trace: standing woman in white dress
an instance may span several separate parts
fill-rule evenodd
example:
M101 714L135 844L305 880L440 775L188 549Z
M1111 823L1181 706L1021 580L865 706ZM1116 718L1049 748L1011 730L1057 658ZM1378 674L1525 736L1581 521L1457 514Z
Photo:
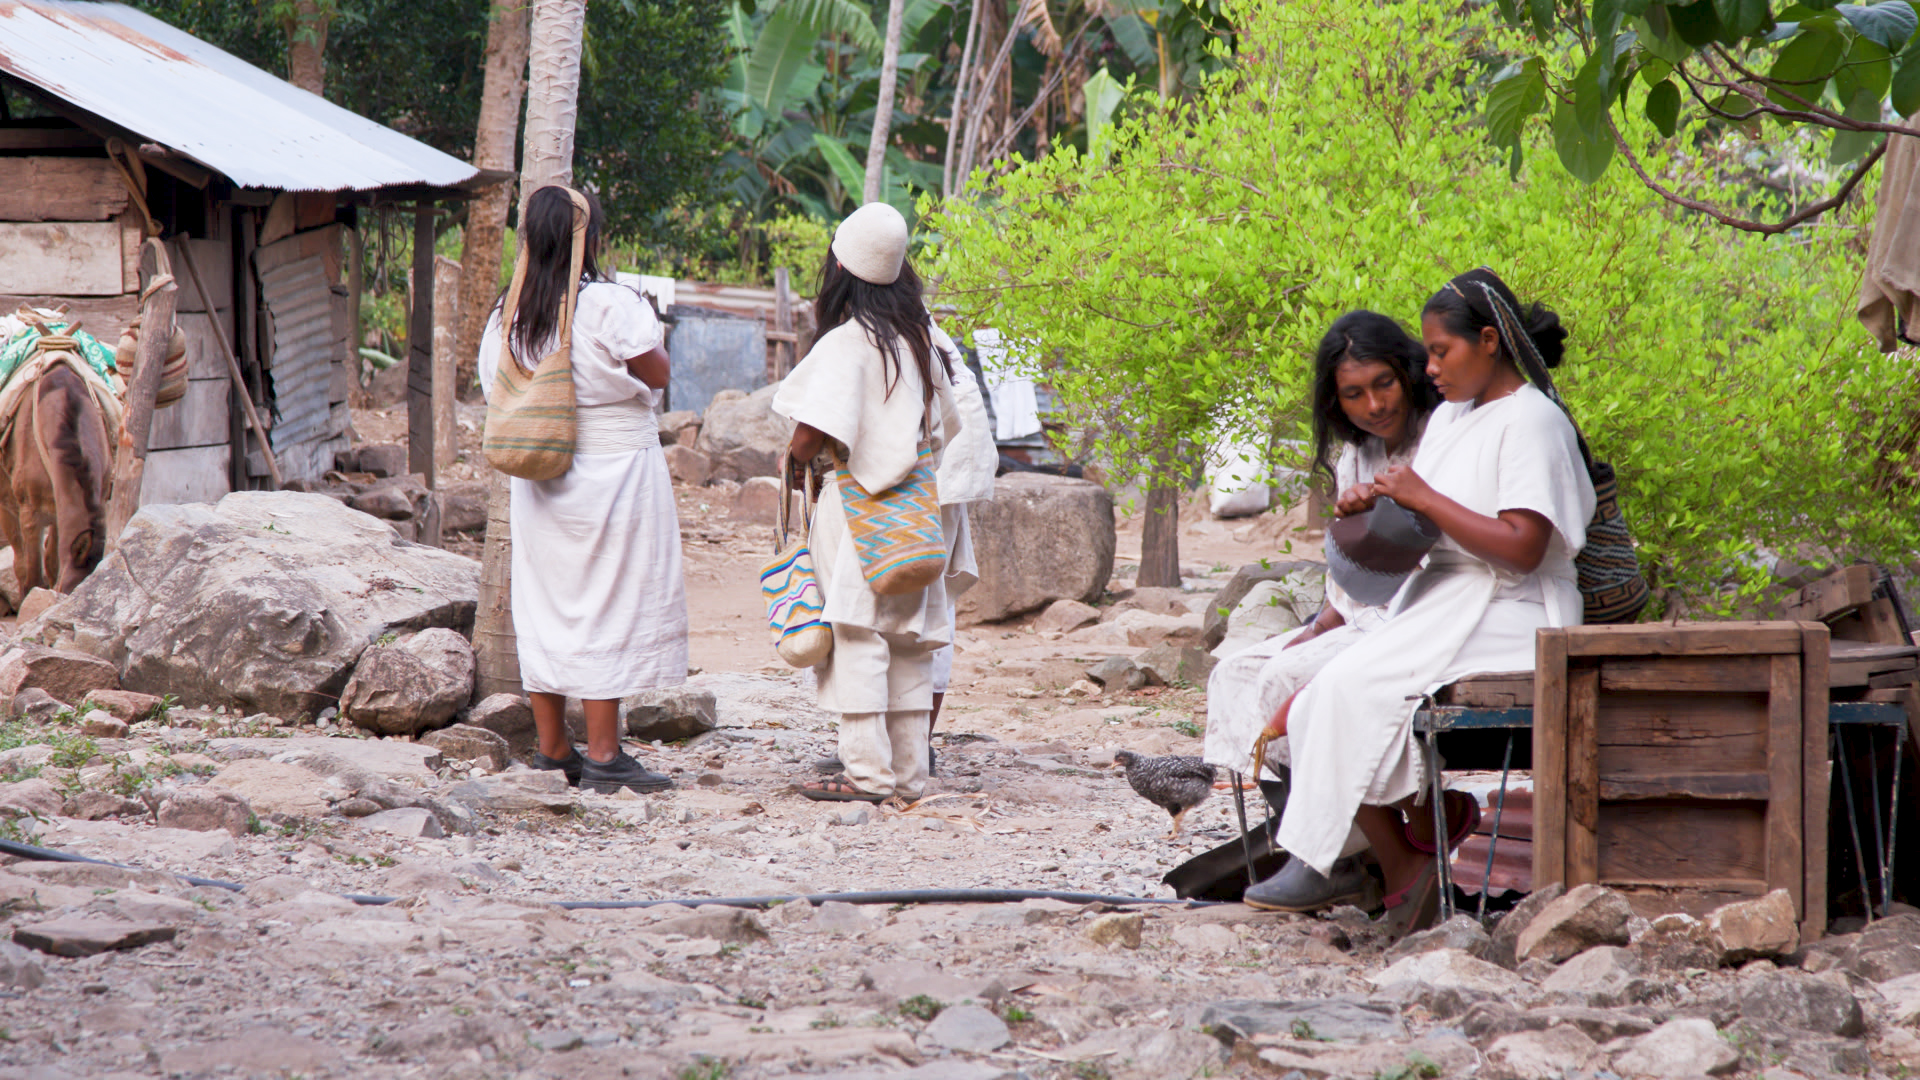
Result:
M1433 849L1458 846L1479 807L1464 795L1447 800L1447 837L1435 837L1429 809L1412 812L1425 782L1425 766L1411 730L1413 714L1424 696L1468 674L1533 668L1537 629L1580 624L1584 612L1573 560L1584 544L1596 499L1571 422L1561 408L1525 380L1515 356L1527 349L1548 369L1560 364L1566 332L1552 312L1537 304L1525 307L1493 272L1482 268L1459 276L1430 299L1421 318L1430 374L1446 402L1433 412L1412 465L1393 466L1339 497L1338 513L1359 513L1382 495L1433 520L1443 534L1427 560L1395 597L1389 621L1336 656L1280 710L1268 729L1288 741L1294 782L1277 840L1295 858L1325 875L1359 825L1385 874L1389 927L1401 933L1429 922L1438 902Z
M965 415L956 403L950 356L936 346L919 279L905 258L909 235L904 216L883 202L859 208L838 227L825 263L816 309L822 331L807 355L783 381L771 407L797 424L789 446L789 467L797 471L826 449L864 491L877 494L898 486L916 466L922 440L931 446L952 578L943 575L923 590L877 595L864 577L835 479L821 488L809 542L825 601L821 619L832 626L832 655L815 670L820 708L839 713L839 756L845 772L801 787L802 796L819 801L882 801L891 797L917 799L926 787L935 652L952 640L948 590L971 584L973 560L966 531L956 528L949 508L976 493L948 488L959 455L981 443L967 437ZM965 472L991 478L991 466L982 461Z
M673 786L670 778L645 767L620 748L618 700L640 691L683 683L687 673L688 625L676 507L654 413L670 372L662 326L638 292L605 279L597 262L605 217L590 193L583 272L571 332L576 415L575 455L570 471L551 481L511 480L512 606L521 678L529 693L540 742L532 766L563 771L571 784L597 791L655 791ZM520 234L529 260L514 325L503 335L499 304L486 325L479 356L481 384L490 394L504 345L529 370L552 350L568 291L575 206L566 187L549 186L532 193ZM564 708L568 697L582 700L588 746L578 753L568 734Z

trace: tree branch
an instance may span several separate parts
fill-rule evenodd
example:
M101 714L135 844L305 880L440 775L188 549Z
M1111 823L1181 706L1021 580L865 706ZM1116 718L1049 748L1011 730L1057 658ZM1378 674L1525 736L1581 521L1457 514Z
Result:
M1706 215L1722 225L1739 230L1766 235L1779 235L1844 203L1859 183L1881 159L1887 147L1887 140L1883 140L1866 156L1832 196L1806 206L1773 224L1737 217L1703 201L1690 198L1668 189L1650 176L1618 129L1609 110L1606 121L1616 145L1632 170L1647 187L1671 203Z

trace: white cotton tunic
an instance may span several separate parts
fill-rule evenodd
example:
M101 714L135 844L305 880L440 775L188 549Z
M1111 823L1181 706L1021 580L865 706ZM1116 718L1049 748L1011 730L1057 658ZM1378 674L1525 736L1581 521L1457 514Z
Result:
M948 475L977 477L979 466L957 471L948 468L947 454L967 453L977 441L963 437L966 424L942 364L933 364L933 395L927 403L923 382L904 342L899 344L901 363L896 374L864 329L852 320L823 334L783 382L772 403L774 412L817 429L839 445L851 476L869 493L895 487L915 466L920 441L929 433L935 456L936 486ZM931 652L952 640L947 577L915 593L882 596L873 592L863 576L836 482L828 481L822 489L808 541L825 599L821 618L836 628L836 654L842 650L842 628L874 632L915 665L926 665L926 678L881 677L878 663L833 656L816 670L821 708L844 713L928 709L931 703ZM953 521L948 532L951 565L966 570L952 582L956 587L972 583L973 558L966 531ZM948 490L940 489L944 525L951 505Z
M1209 676L1207 697L1208 721L1203 743L1203 760L1248 776L1253 772L1252 745L1282 704L1340 652L1387 620L1387 605L1360 605L1327 577L1326 600L1343 617L1343 626L1288 647L1305 628L1291 630L1221 659ZM1360 445L1345 444L1335 466L1335 488L1340 494L1394 465L1410 462L1418 448L1418 432L1397 451L1389 454L1383 439L1368 435ZM1288 761L1286 740L1277 740L1269 748L1272 758L1285 765Z
M1467 674L1532 669L1537 628L1578 625L1584 612L1572 560L1583 545L1596 500L1569 421L1563 411L1530 385L1484 405L1445 403L1431 416L1412 467L1433 489L1479 514L1494 516L1505 509L1539 512L1554 530L1537 571L1523 576L1497 570L1445 537L1395 598L1388 621L1337 655L1299 692L1288 718L1294 787L1277 838L1284 848L1324 874L1340 854L1360 804L1389 805L1419 791L1425 775L1410 727L1421 698Z
M645 690L684 683L688 658L688 621L676 506L654 416L659 394L629 372L624 362L662 344L663 330L649 305L634 290L609 282L590 282L580 288L571 338L577 420L575 457L570 472L550 481L511 478L512 606L522 682L526 689L588 700L615 699ZM490 393L500 357L499 309L487 323L478 358L482 387Z

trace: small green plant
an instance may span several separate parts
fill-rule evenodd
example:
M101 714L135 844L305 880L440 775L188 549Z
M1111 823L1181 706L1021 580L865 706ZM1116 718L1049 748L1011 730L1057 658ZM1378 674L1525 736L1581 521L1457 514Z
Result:
M1295 1038L1311 1041L1334 1041L1330 1038L1317 1034L1310 1021L1304 1018L1298 1018L1292 1021L1291 1032Z
M676 1076L676 1080L726 1080L731 1074L730 1067L724 1059L702 1056L697 1059L695 1063L682 1068Z
M723 957L732 957L738 955L742 950L742 946L737 943L726 943L721 946L719 955Z
M845 1026L845 1022L834 1013L829 1012L812 1021L809 1026L813 1029L822 1030L839 1028Z
M394 644L397 640L397 633L390 631L379 635L374 642L374 646L383 648Z
M756 1010L764 1010L768 1007L764 1000L743 994L736 997L736 1005L745 1008Z
M1078 1062L1070 1066L1069 1075L1076 1080L1111 1080L1111 1075L1106 1068L1096 1062Z
M934 999L927 995L922 994L912 996L901 1001L898 1006L899 1014L930 1023L945 1008L945 1004Z
M170 694L164 694L156 704L136 718L136 722L147 721L165 722L173 709L179 707L179 701L176 695Z
M1001 1014L1002 1020L1009 1024L1023 1023L1033 1021L1034 1014L1016 1002L1008 1002L1003 1008Z
M1204 727L1193 719L1180 719L1169 722L1167 726L1190 738L1200 738L1204 733Z
M47 760L49 765L62 768L82 768L98 755L97 746L93 739L76 734L60 733L50 740L53 750L52 756Z
M1375 1073L1375 1080L1433 1080L1441 1075L1441 1069L1438 1063L1418 1051L1410 1052L1404 1065L1391 1069L1381 1070Z

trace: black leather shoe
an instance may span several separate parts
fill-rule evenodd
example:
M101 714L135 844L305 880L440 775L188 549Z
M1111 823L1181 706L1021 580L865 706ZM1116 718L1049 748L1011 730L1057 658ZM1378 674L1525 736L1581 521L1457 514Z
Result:
M1302 913L1323 910L1341 903L1352 903L1365 910L1379 905L1379 888L1357 855L1335 861L1329 875L1321 875L1298 858L1293 858L1276 874L1246 890L1243 899L1247 905L1262 910Z
M552 759L536 749L530 758L530 766L537 770L562 770L570 786L576 787L580 786L585 757L576 750L564 759Z
M584 761L579 785L585 790L603 793L613 793L624 787L642 793L672 788L675 784L669 776L649 770L626 752L620 751L612 761L602 763L584 755L574 755Z

